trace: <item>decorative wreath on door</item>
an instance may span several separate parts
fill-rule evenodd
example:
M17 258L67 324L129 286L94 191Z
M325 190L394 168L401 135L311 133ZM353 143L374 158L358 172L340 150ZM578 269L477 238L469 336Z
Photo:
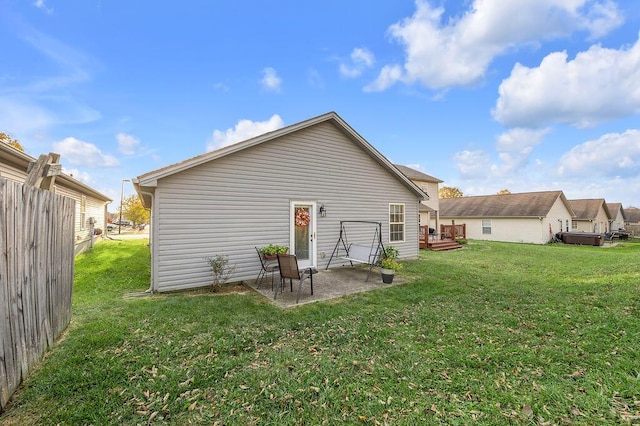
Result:
M310 222L310 216L309 212L305 209L297 209L295 215L295 222L296 226L308 226Z

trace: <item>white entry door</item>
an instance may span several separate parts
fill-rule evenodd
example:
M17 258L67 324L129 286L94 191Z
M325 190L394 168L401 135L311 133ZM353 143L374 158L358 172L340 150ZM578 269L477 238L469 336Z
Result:
M290 239L291 253L297 255L298 265L301 268L313 266L317 266L316 249L316 203L307 201L291 201L290 226Z

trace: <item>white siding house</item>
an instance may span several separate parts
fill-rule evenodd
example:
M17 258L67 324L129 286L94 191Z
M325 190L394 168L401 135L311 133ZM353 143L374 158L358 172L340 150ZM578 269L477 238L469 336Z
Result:
M612 231L626 228L625 227L625 212L621 203L606 203L611 217L610 221L610 225L609 229Z
M237 268L231 281L254 280L261 267L255 248L273 243L288 246L298 257L301 265L314 265L321 269L326 266L339 237L340 221L353 220L382 222L382 242L399 248L402 259L418 257L418 207L425 194L336 114L331 112L140 176L133 182L145 205L151 208L152 291L167 291L211 285L211 273L205 258L224 254ZM370 244L376 227L366 224L355 224L349 228L350 243ZM295 216L301 210L309 212L310 220L307 226L295 226ZM331 266L340 265L333 260Z
M440 218L443 223L449 223L454 220L456 224L466 224L466 237L470 239L541 244L549 242L556 233L567 230L571 223L573 212L571 206L562 191L537 192L480 196L440 199Z
M605 233L610 231L609 226L611 217L606 203L604 199L576 199L569 201L575 214L572 225L572 231L583 232Z
M112 200L106 196L66 174L56 175L53 191L75 200L75 228L74 232L75 250L76 255L92 245L96 240L105 237L106 226L107 206ZM27 175L27 169L30 163L36 161L36 159L4 143L0 143L0 176L23 184ZM104 232L99 236L94 236L91 230L95 228L99 228Z

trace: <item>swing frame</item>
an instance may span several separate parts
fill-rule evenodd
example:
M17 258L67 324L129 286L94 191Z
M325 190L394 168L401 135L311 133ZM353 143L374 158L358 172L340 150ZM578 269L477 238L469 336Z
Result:
M385 249L382 240L382 222L353 220L340 221L340 231L339 238L333 250L330 258L325 268L328 269L334 257L338 257L344 260L348 260L352 267L354 262L370 265L368 273L365 282L368 282L373 267L378 264ZM344 224L355 223L376 225L374 235L370 247L361 244L349 243L347 237L347 230ZM347 256L336 256L339 252L341 243Z

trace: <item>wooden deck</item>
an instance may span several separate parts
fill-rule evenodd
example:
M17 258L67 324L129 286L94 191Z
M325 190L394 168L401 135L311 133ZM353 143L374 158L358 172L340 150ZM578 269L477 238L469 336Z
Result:
M429 240L427 243L427 249L434 251L441 251L454 250L462 248L462 246L454 240L448 239L443 239L441 240Z

